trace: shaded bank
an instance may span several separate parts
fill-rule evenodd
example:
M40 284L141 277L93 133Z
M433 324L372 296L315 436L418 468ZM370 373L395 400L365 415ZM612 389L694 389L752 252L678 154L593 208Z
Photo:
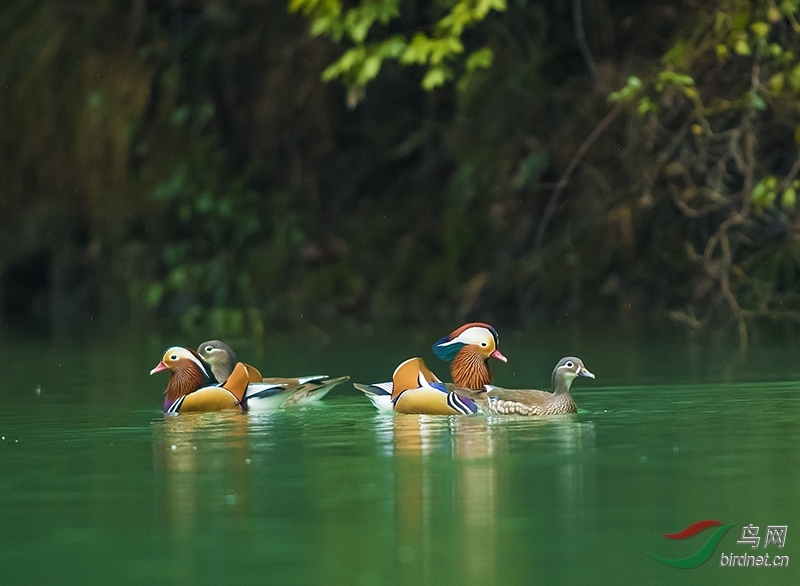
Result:
M467 44L492 47L495 60L460 89L450 84L427 93L419 87L424 71L387 62L356 105L342 84L320 82L321 72L341 54L342 47L308 34L308 20L286 12L286 5L248 1L151 3L144 0L69 2L11 0L0 9L0 149L0 292L4 319L51 321L56 316L165 319L221 333L260 335L267 324L290 324L309 318L405 321L482 319L497 322L563 316L630 321L677 319L697 330L757 318L796 319L797 218L791 192L796 173L797 36L791 2L775 13L767 2L585 2L582 15L585 40L579 43L572 2L526 2L491 15L464 38ZM412 1L393 25L406 31L425 26L430 17ZM613 107L607 95L629 85L615 116L586 144Z

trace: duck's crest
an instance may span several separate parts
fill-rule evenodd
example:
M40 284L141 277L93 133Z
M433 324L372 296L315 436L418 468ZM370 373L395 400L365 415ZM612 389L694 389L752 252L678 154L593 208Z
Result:
M491 325L480 322L472 322L462 326L437 341L432 347L434 354L441 359L448 362L453 361L458 353L465 344L455 341L463 332L470 328L484 328L488 330L494 338L495 346L499 345L499 337L497 331Z

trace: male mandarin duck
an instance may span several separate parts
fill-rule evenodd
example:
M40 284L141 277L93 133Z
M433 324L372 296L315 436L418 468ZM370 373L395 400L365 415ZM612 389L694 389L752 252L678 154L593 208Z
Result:
M438 341L431 347L437 356L450 363L451 376L453 380L453 384L444 384L449 391L456 387L468 389L481 390L493 380L488 358L494 358L507 362L506 357L498 350L498 334L491 325L476 322L464 325ZM398 410L393 391L395 381L365 385L353 383L355 387L363 392L381 412L389 412ZM411 359L419 361L427 372L430 372L421 359ZM430 382L442 383L431 373L435 380ZM400 404L407 404L407 398Z
M332 388L341 383L349 380L349 376L333 378L326 375L310 376L292 378L270 377L263 377L259 371L250 365L246 365L250 374L250 386L254 388L284 388L288 393L288 397L282 406L302 405L318 401L324 397ZM203 343L198 348L198 353L210 367L216 380L225 382L237 363L235 353L230 346L219 340L212 340Z
M477 322L464 325L435 343L432 347L433 352L440 358L450 363L451 374L454 384L460 387L471 389L482 389L486 385L492 383L492 373L488 358L494 358L507 363L507 359L497 348L499 340L497 332L493 327L487 324Z
M244 363L237 363L223 384L218 383L211 368L197 353L190 349L176 346L167 349L158 365L150 371L150 375L166 370L170 371L170 378L165 391L164 413L205 412L233 409L246 410L256 405L269 408L277 408L290 395L283 387L277 386L270 388L249 388L249 382L253 375Z
M545 415L577 413L577 407L570 393L571 383L579 376L588 377L594 379L595 375L586 369L581 359L574 357L565 357L560 360L555 367L552 374L553 393L537 390L524 390L506 389L487 384L487 390L485 400L481 400L477 393L470 395L491 413L525 415Z
M409 359L399 365L393 374L393 381L392 392L390 400L394 410L401 413L439 415L464 415L477 413L479 407L469 398L452 391L443 383L430 371L422 359L417 357Z

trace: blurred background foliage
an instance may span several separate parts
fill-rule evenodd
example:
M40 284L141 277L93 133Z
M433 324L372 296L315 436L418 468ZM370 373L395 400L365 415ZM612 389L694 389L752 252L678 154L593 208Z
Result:
M329 319L388 323L480 319L499 324L572 318L595 321L681 323L693 331L734 328L745 346L749 325L761 319L800 322L797 192L800 136L800 0L635 1L631 0L351 0L168 0L6 0L0 6L0 307L6 324L159 323L221 335L263 335L266 327Z

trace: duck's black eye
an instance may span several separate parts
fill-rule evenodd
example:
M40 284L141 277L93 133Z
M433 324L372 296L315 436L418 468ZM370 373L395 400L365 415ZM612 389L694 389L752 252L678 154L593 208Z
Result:
M174 355L174 354L170 356L170 360L177 360L177 355Z
M206 352L211 352L213 349L213 347L211 346L207 346L205 349Z
M481 346L484 347L488 346L487 345L487 342L483 341L485 342L481 342Z
M566 364L567 369L568 368L572 368L574 365L572 361L568 361Z

